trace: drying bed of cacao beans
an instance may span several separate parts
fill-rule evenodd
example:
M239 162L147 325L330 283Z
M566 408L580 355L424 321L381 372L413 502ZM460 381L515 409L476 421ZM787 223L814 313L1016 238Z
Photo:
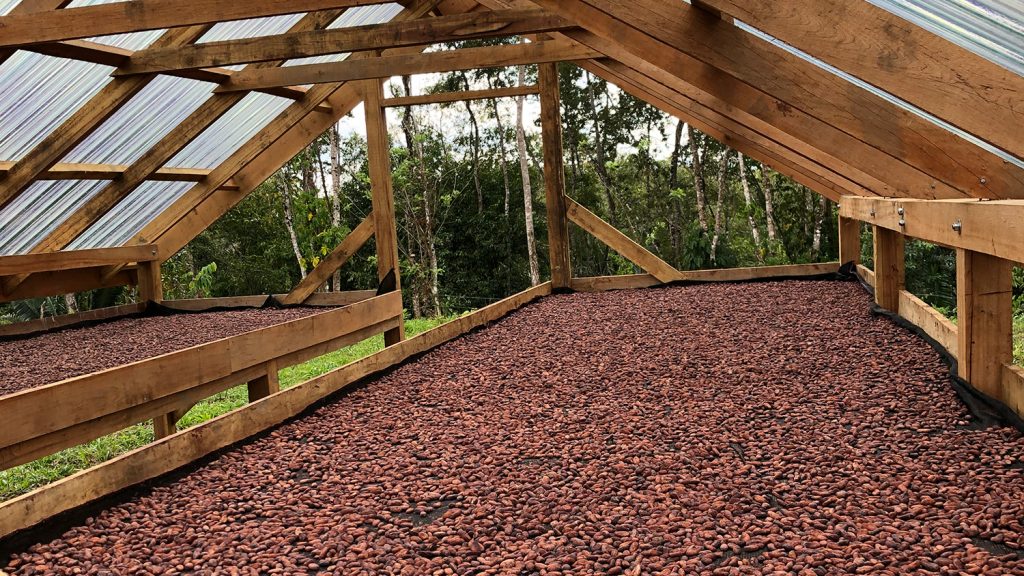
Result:
M947 367L924 341L885 318L871 316L869 298L856 283L808 281L697 286L547 297L482 330L452 342L173 480L166 480L11 558L6 570L15 574L626 574L1024 574L1024 440L1014 428L976 426L950 386Z
M226 310L198 313L184 313L165 316L128 317L80 327L75 327L12 340L0 341L0 396L172 352L235 335L327 311L321 307L292 307Z

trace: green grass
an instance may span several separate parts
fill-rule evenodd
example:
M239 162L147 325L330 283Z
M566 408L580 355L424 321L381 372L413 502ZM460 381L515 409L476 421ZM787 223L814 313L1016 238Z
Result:
M1013 328L1013 343L1014 361L1017 366L1024 366L1024 314L1019 315L1015 316Z
M39 486L50 483L134 449L153 441L153 430L149 423L139 424L80 446L67 449L42 459L0 472L0 501L26 493ZM283 389L320 375L340 366L367 356L383 348L383 336L379 335L372 338L301 364L280 370L279 377ZM243 385L222 392L196 404L179 422L179 428L191 427L242 406L247 403L247 387ZM407 337L430 329L452 319L451 317L433 319L406 320Z

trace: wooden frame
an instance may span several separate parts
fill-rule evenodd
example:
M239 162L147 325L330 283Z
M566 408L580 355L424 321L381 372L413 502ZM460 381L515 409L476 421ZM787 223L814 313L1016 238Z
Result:
M269 363L282 367L298 363L392 328L401 321L401 293L392 293L366 300L353 305L230 337L95 373L81 376L0 397L0 412L6 414L9 424L0 431L0 469L8 468L99 437L136 423L168 414L225 389L267 376Z
M539 86L517 86L513 87L481 90L473 90L453 92L449 92L389 98L383 101L383 107L402 107L422 105L450 103L456 102L511 97L539 94Z
M763 279L792 278L816 276L838 272L840 265L837 261L827 263L769 266L741 268L698 270L678 272L678 277L672 281L711 283L718 282L738 282ZM571 284L573 290L584 292L598 292L612 290L647 288L666 284L651 274L626 275L573 278Z
M0 503L0 537L4 537L59 514L173 470L272 427L301 412L316 402L350 386L361 379L375 374L498 319L535 300L551 293L551 283L544 283L387 348L377 353L285 390L273 394L187 430L182 431L14 499Z

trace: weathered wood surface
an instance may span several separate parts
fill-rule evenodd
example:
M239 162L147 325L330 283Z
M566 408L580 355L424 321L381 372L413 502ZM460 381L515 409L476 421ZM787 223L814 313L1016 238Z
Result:
M400 107L433 104L438 104L477 100L513 97L518 96L539 94L539 88L535 86L514 86L514 87L490 89L470 90L388 98L383 101L383 107Z
M838 262L771 266L685 271L680 271L677 280L695 282L737 282L749 280L824 275L837 272L840 266ZM571 288L578 291L591 292L611 290L645 288L664 284L651 274L626 275L573 278Z
M998 257L957 248L957 261L958 363L959 375L970 383L977 390L997 400L1003 400L1003 383L1002 364L1013 363L1012 263Z
M66 511L173 470L276 425L300 413L314 403L368 376L379 372L497 319L535 300L551 293L551 283L544 283L387 348L377 353L188 429L36 490L30 493L0 504L0 538Z
M153 261L157 259L157 247L153 245L135 245L119 247L77 250L45 253L0 256L0 276L12 275L29 273L100 267L115 264Z
M958 353L958 335L957 326L940 312L906 290L901 290L899 296L899 315L913 324L917 326L943 347L950 354L955 358Z
M282 304L289 305L302 303L328 281L335 271L345 264L348 260L360 250L374 233L375 227L375 219L372 212L341 241L332 251L287 294L280 300Z

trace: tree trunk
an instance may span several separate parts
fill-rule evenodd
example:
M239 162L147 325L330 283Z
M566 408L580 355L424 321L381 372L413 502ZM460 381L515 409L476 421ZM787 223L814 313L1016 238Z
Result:
M522 182L528 255L529 259L531 285L535 286L540 283L539 266L536 245L533 215L532 187L530 180L530 171L528 162L523 114L525 97L520 95L516 98L517 144ZM520 86L525 85L525 66L518 66L518 82Z
M697 141L696 134L692 126L688 126L688 141L692 155L692 169L694 177L694 183L696 198L696 206L699 226L705 233L709 230L706 212L706 195L705 182L700 147Z
M303 256L302 255L294 225L291 197L291 192L289 182L290 178L286 170L279 173L279 177L282 183L281 190L285 221L294 255L298 264L301 276L304 279L306 275Z
M419 283L417 279L418 273L413 276L412 286L410 286L411 299L413 308L413 316L416 320L422 317L422 300L420 292ZM406 234L407 250L409 261L415 264L416 260L416 253L414 240L412 234Z
M764 193L765 201L765 213L768 239L771 243L777 241L777 231L774 216L774 193L770 169L762 165L761 174L761 186Z
M75 314L79 312L79 310L75 296L72 292L64 295L64 299L66 307L67 314Z
M609 213L609 223L615 226L617 222L617 211L612 189L611 179L606 167L606 156L595 94L590 73L586 71L586 86L594 128L595 162L595 169L602 184L608 205Z
M332 225L336 230L342 227L342 199L340 149L340 135L336 124L331 127L329 134L331 177L331 187L330 191L331 205L331 219ZM332 279L332 287L335 292L340 292L341 274L340 268L334 272Z
M727 173L729 157L728 149L724 149L721 155L717 181L717 195L714 213L714 227L710 255L711 261L713 265L717 265L717 250L723 231L723 209L725 190L727 183Z
M819 209L814 229L812 247L812 255L813 259L818 260L821 254L822 234L824 221L829 207L827 198L820 195Z
M763 263L764 257L759 229L754 218L754 206L749 183L747 179L744 154L737 152L737 156L739 169L739 176L742 186L748 222L755 247L756 258L758 263Z
M479 126L473 109L471 100L463 100L464 104L468 113L470 119L472 130L472 165L473 179L476 193L478 214L483 214L484 206L483 193L479 177L480 137ZM470 90L469 82L465 73L462 73L462 77L466 90Z
M681 154L681 144L685 123L679 119L676 125L670 163L670 168L668 185L670 193L671 216L669 229L672 252L675 256L679 253L682 223L682 202L674 195L674 191L680 186L678 177Z
M504 187L504 200L503 213L506 217L509 215L510 199L510 183L507 159L507 143L506 138L507 134L504 128L497 103L497 99L489 99L491 105L498 131L499 157ZM488 77L488 85L492 90L494 87L490 77Z

